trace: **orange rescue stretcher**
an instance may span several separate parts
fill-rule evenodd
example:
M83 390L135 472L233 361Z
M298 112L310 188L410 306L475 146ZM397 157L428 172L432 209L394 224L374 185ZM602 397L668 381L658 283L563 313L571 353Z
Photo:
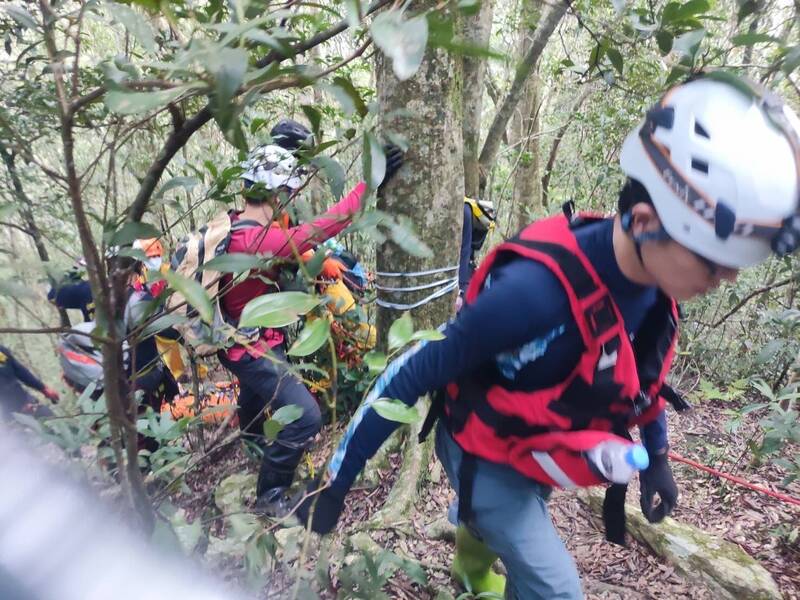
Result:
M230 425L234 427L238 426L238 418L236 414L238 391L238 382L215 382L214 386L217 390L205 394L201 400L199 408L201 418L204 423L221 423L231 415ZM195 405L195 396L190 393L183 395L178 395L170 402L162 402L161 413L169 412L173 419L196 416Z

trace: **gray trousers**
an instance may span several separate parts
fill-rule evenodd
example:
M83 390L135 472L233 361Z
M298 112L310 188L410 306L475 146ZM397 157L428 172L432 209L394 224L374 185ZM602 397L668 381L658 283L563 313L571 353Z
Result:
M472 496L472 509L468 521L464 524L494 552L499 556L507 571L506 598L510 600L578 600L583 598L580 581L574 561L566 549L553 524L546 505L551 489L526 477L511 467L477 459ZM440 420L437 428L436 452L454 489L459 490L459 468L463 454Z

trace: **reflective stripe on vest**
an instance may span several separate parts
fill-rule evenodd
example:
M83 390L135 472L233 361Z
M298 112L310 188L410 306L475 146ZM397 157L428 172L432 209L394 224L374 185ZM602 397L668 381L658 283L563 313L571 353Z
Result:
M567 489L572 489L578 487L561 468L555 461L551 455L545 452L536 451L532 451L531 456L539 465L546 474L555 482L557 486Z

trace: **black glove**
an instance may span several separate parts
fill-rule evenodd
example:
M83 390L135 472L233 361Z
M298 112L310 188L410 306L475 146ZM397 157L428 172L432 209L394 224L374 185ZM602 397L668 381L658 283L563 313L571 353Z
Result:
M378 187L379 193L384 187L394 176L404 163L404 153L401 148L393 144L390 143L383 146L383 150L386 158L386 165L384 179Z
M677 502L678 494L678 489L673 477L666 452L659 454L650 454L650 466L640 473L641 508L643 513L649 522L656 523L661 521L672 512ZM660 504L654 505L656 493L660 498Z
M311 530L322 535L329 533L336 525L343 509L346 492L340 491L330 487L321 486L319 477L306 484L304 494L306 498L299 504L295 513L302 524L307 526L311 520ZM322 487L322 491L316 492Z

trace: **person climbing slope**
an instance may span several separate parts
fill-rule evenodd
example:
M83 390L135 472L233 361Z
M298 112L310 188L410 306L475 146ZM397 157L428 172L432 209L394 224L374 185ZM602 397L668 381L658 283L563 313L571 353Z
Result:
M295 470L305 449L321 426L320 411L315 399L301 382L286 369L283 331L264 327L255 342L246 346L237 344L219 354L220 362L240 379L239 418L241 429L263 448L263 456L257 483L257 508L265 514L279 516L285 512L287 505L286 491L292 482ZM360 209L367 186L362 181L314 222L292 226L275 222L275 217L282 212L302 183L297 159L288 149L271 144L254 148L243 165L243 193L246 208L240 213L231 216L232 232L227 253L267 254L277 257L297 257L345 229ZM237 324L245 306L254 298L275 291L275 272L258 272L227 290L221 298L221 306L227 320ZM303 409L302 417L283 427L274 443L267 445L263 436L264 410L268 406L273 410L295 404ZM402 153L393 146L387 149L387 165L384 183L390 180L402 163ZM229 287L231 275L222 280L223 289Z
M46 406L39 404L25 389L23 385L39 392L54 403L59 400L59 393L47 386L28 369L17 360L9 348L0 344L0 418L8 418L12 413L23 412L44 416L50 413Z
M411 406L426 392L440 397L435 451L458 495L458 527L453 575L476 593L490 590L518 600L583 598L577 569L552 523L546 502L553 488L608 483L587 457L602 442L630 443L628 429L640 425L650 465L640 473L641 507L647 519L656 523L673 511L679 494L667 458L668 445L662 388L673 355L679 317L676 302L697 297L736 277L740 269L795 250L800 242L799 186L800 148L797 116L779 99L753 85L710 73L671 88L624 141L620 161L627 180L618 197L618 213L612 218L554 216L532 224L488 254L470 283L462 310L444 329L445 340L419 344L396 359L381 377L352 419L330 463L321 492L304 500L296 513L321 534L335 527L347 493L361 469L398 424L381 417L370 405L379 398L396 398ZM624 540L624 485L609 487L604 510L609 540ZM498 556L508 572L507 582L490 568Z

